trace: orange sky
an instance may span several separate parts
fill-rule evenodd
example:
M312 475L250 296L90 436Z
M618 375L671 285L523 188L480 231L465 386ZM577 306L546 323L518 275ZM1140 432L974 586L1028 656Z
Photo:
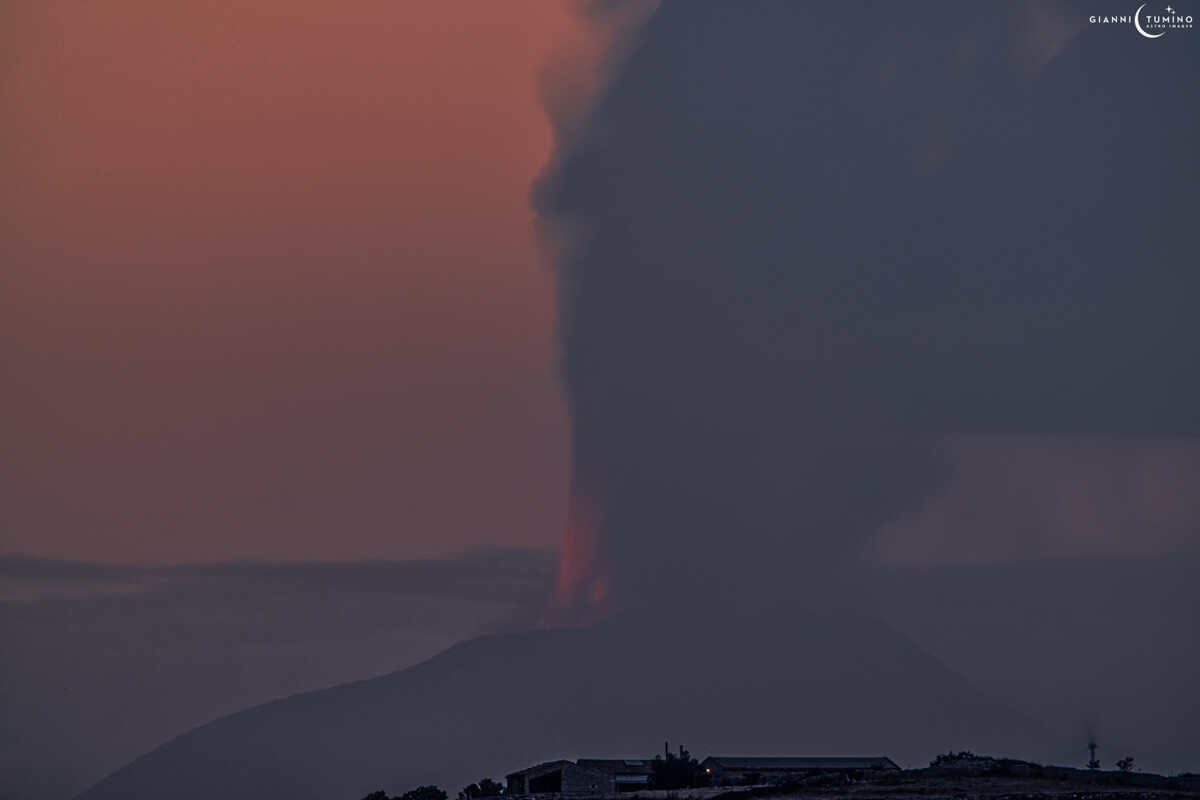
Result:
M553 145L534 79L555 50L559 66L586 43L564 4L547 2L482 3L400 0L349 4L49 0L7 5L0 13L0 259L4 264L0 354L3 360L0 550L67 558L151 562L235 558L394 558L445 554L480 544L557 544L566 494L566 423L553 373L553 277L535 241L525 194Z

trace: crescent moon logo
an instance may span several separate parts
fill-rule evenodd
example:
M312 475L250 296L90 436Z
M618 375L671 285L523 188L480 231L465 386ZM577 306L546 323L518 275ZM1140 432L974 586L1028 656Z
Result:
M1146 4L1143 4L1137 11L1134 18L1135 26L1138 32L1143 36L1147 38L1157 38L1164 35L1165 31L1155 34L1149 34L1140 26L1140 18L1142 10Z

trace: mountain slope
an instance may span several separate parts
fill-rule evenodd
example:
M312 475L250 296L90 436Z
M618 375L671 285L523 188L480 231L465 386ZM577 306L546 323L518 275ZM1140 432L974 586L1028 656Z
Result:
M550 630L473 639L403 672L276 701L222 719L177 738L122 768L80 796L80 800L157 798L357 798L378 787L394 793L431 781L452 790L470 781L555 757L644 755L657 751L664 739L685 744L692 752L841 754L886 753L902 763L924 759L939 751L965 748L1016 755L1036 755L1060 748L1053 736L1023 716L995 702L885 624L858 618L713 617L699 624L627 619L582 629Z

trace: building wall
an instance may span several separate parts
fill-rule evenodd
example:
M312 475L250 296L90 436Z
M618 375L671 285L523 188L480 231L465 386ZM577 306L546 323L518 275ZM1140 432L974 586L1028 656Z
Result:
M583 769L569 762L565 762L527 771L519 775L510 776L508 782L510 793L519 794L559 793L564 794L594 794L598 793L611 794L616 792L616 786L613 776L591 770Z
M562 790L564 794L611 793L615 793L615 783L612 776L574 766L570 766L563 769L563 786Z

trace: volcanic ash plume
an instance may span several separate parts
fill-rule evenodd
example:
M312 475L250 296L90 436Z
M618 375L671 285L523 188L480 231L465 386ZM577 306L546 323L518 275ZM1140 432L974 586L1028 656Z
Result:
M1144 198L1192 196L1184 172L1156 168L1155 147L1171 152L1169 115L1180 113L1152 80L1092 117L1074 110L1097 90L1087 74L1100 55L1075 51L1074 9L934 3L916 15L900 4L860 3L849 16L837 3L667 1L627 42L627 56L584 125L577 127L532 195L544 226L573 236L558 258L563 372L573 426L574 487L563 577L563 600L578 606L598 590L616 604L826 602L845 582L844 568L863 535L924 496L941 478L932 437L946 431L1115 434L1196 432L1200 381L1165 364L1163 353L1185 351L1200 362L1199 281L1185 204L1147 203ZM1115 169L1116 192L1095 188L1091 164L1119 150L1127 155ZM1151 246L1136 232L1157 231ZM1150 246L1153 258L1130 258Z

